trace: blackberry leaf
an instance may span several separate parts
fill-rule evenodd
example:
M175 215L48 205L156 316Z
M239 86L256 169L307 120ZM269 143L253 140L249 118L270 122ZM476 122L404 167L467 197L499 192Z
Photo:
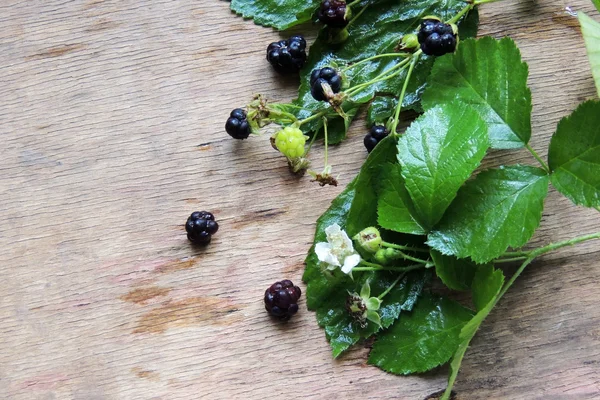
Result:
M551 180L554 187L576 204L588 207L600 207L600 101L588 101L583 103L569 116L560 121L556 132L551 139L549 154L549 166L552 171Z
M257 25L269 26L280 30L284 30L296 25L309 21L312 15L320 3L320 0L287 0L283 1L279 0L231 0L231 10L246 18L252 18Z
M423 222L423 227L428 230L437 224L463 184L478 166L489 146L487 127L476 111L460 102L447 104L443 107L432 108L411 124L404 135L398 140L398 160L401 165L406 188L412 199L418 220Z
M584 38L588 56L598 95L600 96L600 24L586 15L584 12L578 12L578 18L581 26L581 30ZM596 5L598 8L600 4L600 0L595 0Z
M471 257L476 263L486 263L498 257L510 247L517 248L527 243L539 225L541 219L544 201L548 191L549 177L545 171L539 168L517 165L483 171L475 179L468 182L460 189L457 196L439 224L428 236L428 244L443 254L456 256L460 258Z
M523 147L527 144L531 136L531 113L532 107L530 90L527 86L528 66L521 59L520 51L510 37L498 41L490 37L485 37L478 40L469 39L461 42L455 54L437 58L428 81L428 86L423 95L423 107L427 109L439 105L448 105L460 100L477 110L488 125L491 147L498 149L507 149Z
M460 342L459 335L465 323L473 317L471 311L449 299L428 294L422 296L411 313L402 314L393 326L386 331L380 333L369 356L368 362L381 368L386 371L397 374L407 374L427 371L447 362L457 349Z

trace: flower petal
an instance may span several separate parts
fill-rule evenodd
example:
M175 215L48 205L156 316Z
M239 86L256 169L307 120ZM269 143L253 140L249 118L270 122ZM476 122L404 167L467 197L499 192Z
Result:
M341 265L339 261L332 252L331 244L324 242L320 242L316 244L314 250L319 260L319 261L327 263L338 267Z
M361 259L360 255L356 254L352 254L354 255L347 256L344 260L344 264L341 268L343 273L349 274L355 266L356 266L360 263Z

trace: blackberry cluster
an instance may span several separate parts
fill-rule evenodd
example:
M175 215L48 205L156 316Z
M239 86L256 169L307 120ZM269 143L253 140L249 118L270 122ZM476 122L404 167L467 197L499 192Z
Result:
M236 139L245 139L249 136L251 132L251 128L249 123L247 120L247 115L245 111L239 108L232 110L230 116L226 122L225 128L228 134L232 137Z
M457 44L457 37L451 25L432 19L422 21L420 29L417 35L421 49L426 55L440 56L445 54L454 52Z
M346 1L342 0L323 0L320 7L318 11L318 18L322 23L327 25L333 28L343 28L347 26L349 22L347 18L347 8Z
M375 125L371 127L371 128L368 134L364 138L364 145L368 152L370 153L380 141L387 137L389 133L383 125Z
M298 311L298 306L297 302L301 295L301 291L299 287L294 285L292 281L288 280L284 280L273 283L265 292L264 301L266 310L274 317L283 320L287 320Z
M342 79L335 69L328 67L314 70L311 74L310 83L312 96L318 101L328 101L329 99L324 90L322 84L328 84L332 92L336 93L340 92L342 84Z
M292 73L297 72L304 66L307 57L306 52L306 42L303 36L297 35L286 40L282 40L278 42L274 42L269 45L267 49L267 61L273 66L275 70L281 73Z
M212 235L216 233L219 227L212 213L205 211L195 211L188 218L185 227L188 239L195 244L206 244L210 243Z

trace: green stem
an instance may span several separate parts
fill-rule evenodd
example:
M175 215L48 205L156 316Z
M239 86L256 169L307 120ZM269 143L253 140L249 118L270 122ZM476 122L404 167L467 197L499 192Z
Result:
M294 122L298 121L297 120L297 117L294 115L290 113L283 111L275 109L269 109L269 115L274 114L272 115L278 116L282 116L286 117ZM271 120L273 119L271 118L270 118Z
M324 162L325 168L327 168L328 162L328 135L327 118L323 117L324 137Z
M305 152L305 157L307 156L313 145L318 134L319 130L318 130L314 132L312 137L310 141L306 151Z
M514 274L512 275L510 280L505 284L494 301L493 305L488 309L486 306L487 313L480 320L478 326L482 323L484 318L488 315L510 288L525 269L533 260L539 256L558 249L590 240L600 239L600 232L592 234L586 235L548 245L531 251L529 255ZM450 395L456 376L456 372L454 372L451 376L447 387L442 399L448 399ZM458 372L462 358L459 359L458 365L453 366L453 370ZM461 355L464 356L464 350ZM464 346L468 346L467 342Z
M351 7L355 5L360 3L360 2L364 0L356 0L350 3L347 3L346 7L347 5L347 7Z
M418 50L413 56L410 66L405 78L401 93L398 99L398 103L395 110L394 119L390 130L393 134L397 133L396 129L399 122L399 117L403 102L411 76L417 61L423 50Z
M392 290L395 286L405 275L406 274L400 274L396 279L385 291L378 296L378 299L381 300Z
M310 116L305 119L298 121L297 126L298 124L298 127L306 123L324 116L327 112L329 110L323 110Z
M356 15L352 16L352 18L348 23L345 28L346 30L350 26L365 12L369 5L368 4L364 6Z
M358 92L364 88L372 85L376 83L390 79L398 74L403 71L407 64L410 60L410 58L406 58L394 66L386 70L371 80L350 88L346 92L347 95L350 96ZM399 70L391 74L389 73L396 70Z
M474 3L468 5L452 18L449 20L445 22L449 24L454 24L458 22L463 16L469 12L474 8L476 4Z
M517 261L521 261L527 258L526 256L518 256L520 257L505 258L497 259L492 262L496 263L505 263Z
M376 59L388 57L406 57L407 53L386 53L384 54L380 54L367 58L348 66L343 69L342 68L342 72L346 72L350 69Z
M360 264L366 267L356 267L351 270L354 271L388 271L403 272L407 272L423 268L423 264L417 264L405 267L384 266L377 264L361 260Z
M517 251L515 252L506 252L501 255L501 257L518 257L523 256L527 257L532 252L530 251Z
M527 145L525 146L528 150L533 156L541 165L546 172L550 174L550 170L548 166L544 161L537 153L529 144L525 144Z
M381 245L385 247L387 247L399 250L411 251L416 252L429 253L429 250L425 249L407 246L399 245L392 243L382 241Z
M412 261L423 264L428 264L429 262L429 261L413 257L405 253L400 251L401 254L404 259Z

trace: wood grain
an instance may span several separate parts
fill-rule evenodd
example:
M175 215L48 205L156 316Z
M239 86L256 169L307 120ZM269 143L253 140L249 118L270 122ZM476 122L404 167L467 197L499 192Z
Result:
M299 284L316 219L356 173L366 155L362 146L363 123L356 123L347 142L329 152L342 185L324 188L290 176L282 159L270 148L267 135L239 143L228 138L222 127L229 111L260 93L278 102L293 99L295 80L279 80L264 61L264 47L280 35L230 14L228 2L215 0L185 1L155 0L28 1L4 0L0 6L0 129L3 146L0 169L0 398L17 400L44 399L259 399L276 396L310 399L421 399L445 387L446 369L414 377L394 377L364 363L368 348L361 345L334 361L314 314L303 309L288 325L273 324L263 310L262 293L271 282L286 277ZM600 244L592 242L548 256L533 264L489 318L467 353L456 389L460 399L600 399ZM577 21L564 13L565 2L553 0L507 0L482 7L481 34L514 37L529 65L534 104L532 146L543 155L558 120L595 92ZM547 201L542 225L533 246L600 230L599 213L575 207L552 190ZM214 211L222 227L206 251L191 248L181 228L190 212L201 208ZM527 152L494 152L485 165L531 161ZM567 5L599 17L587 0L574 0Z

